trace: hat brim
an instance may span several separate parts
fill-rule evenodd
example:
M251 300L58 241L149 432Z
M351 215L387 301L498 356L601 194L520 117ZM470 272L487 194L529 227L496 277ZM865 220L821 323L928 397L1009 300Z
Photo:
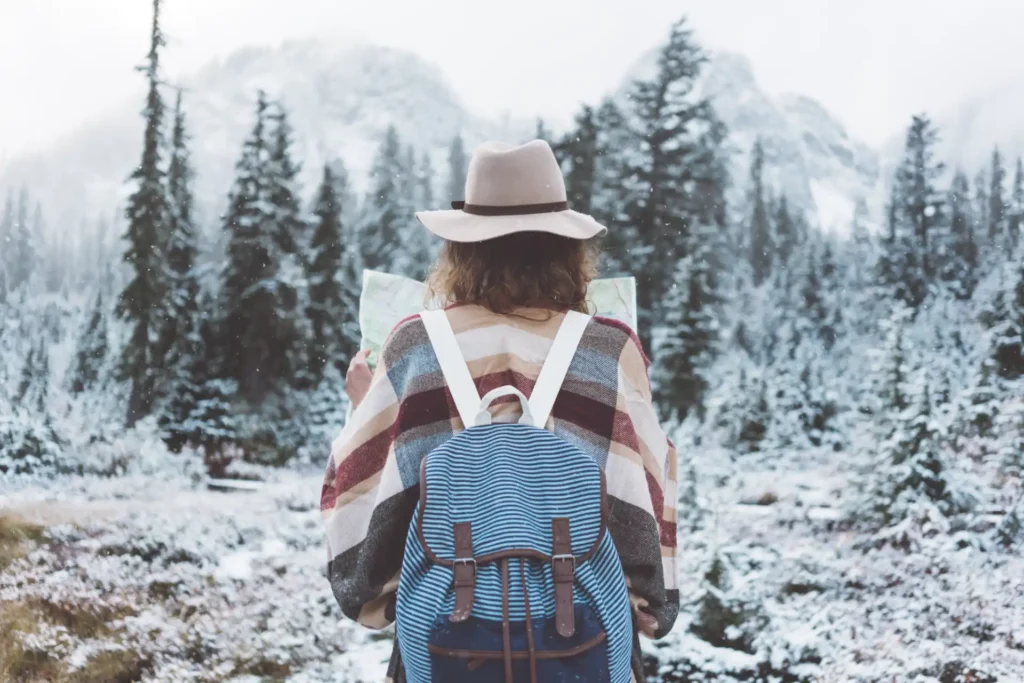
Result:
M479 242L521 232L544 232L578 240L587 240L607 232L606 228L587 215L570 210L544 213L517 215L483 216L472 214L459 210L418 211L415 216L426 228L439 237L454 242Z

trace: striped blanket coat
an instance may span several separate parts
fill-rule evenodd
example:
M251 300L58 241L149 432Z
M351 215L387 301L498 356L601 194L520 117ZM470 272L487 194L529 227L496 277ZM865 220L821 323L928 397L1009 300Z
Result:
M321 509L327 532L328 576L336 599L345 615L370 628L383 628L394 622L396 593L407 531L418 499L418 464L428 453L463 427L421 320L416 315L398 324L385 343L368 393L333 444L322 489ZM676 584L676 453L658 423L651 397L646 360L636 336L627 326L598 316L589 323L546 427L591 455L607 474L608 527L621 558L628 582L637 632L653 639L667 634L677 617L679 596ZM498 386L511 384L529 396L564 314L529 308L512 315L498 315L479 306L449 307L448 317L481 395ZM512 397L491 407L495 421L513 421L520 416L520 404ZM396 651L389 670L389 680L405 680Z

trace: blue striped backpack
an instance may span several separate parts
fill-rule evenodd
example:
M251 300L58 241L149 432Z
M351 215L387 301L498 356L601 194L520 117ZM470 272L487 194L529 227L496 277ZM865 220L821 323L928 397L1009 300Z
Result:
M630 680L633 633L630 604L622 567L606 525L605 474L590 455L544 428L590 317L575 312L566 315L529 399L512 386L499 387L480 398L444 311L428 311L421 316L465 429L426 455L420 466L420 499L409 529L397 595L396 616L398 647L409 683L557 682L626 683ZM522 418L516 423L492 423L488 407L496 398L513 395L522 402Z

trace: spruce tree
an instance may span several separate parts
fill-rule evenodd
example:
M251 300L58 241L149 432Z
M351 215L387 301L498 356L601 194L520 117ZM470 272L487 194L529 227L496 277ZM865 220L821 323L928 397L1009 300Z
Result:
M425 152L422 157L416 172L416 183L415 206L416 210L435 210L434 185L434 173L430 154Z
M656 71L651 79L634 81L629 100L628 126L637 138L633 157L627 160L624 177L619 180L628 190L622 214L635 227L641 249L634 256L631 270L637 274L637 300L641 338L646 348L650 348L650 329L661 316L666 294L672 286L676 265L685 254L685 242L691 229L702 223L715 225L724 233L725 223L724 190L726 175L721 152L725 133L708 100L698 95L698 78L707 58L695 42L685 21L679 21L672 28L668 40L659 53Z
M989 244L998 250L1006 246L1004 241L1006 212L1005 183L1006 174L998 147L995 147L992 154L989 177L989 184L988 200L989 204L987 233Z
M943 245L939 230L943 223L943 201L935 184L944 171L944 164L935 160L934 149L939 136L928 116L914 116L907 133L903 159L897 169L893 182L883 275L897 298L915 309L922 304L938 269L938 256Z
M197 264L198 248L198 231L194 217L192 184L195 175L191 164L185 115L182 105L182 93L179 88L176 98L167 179L167 187L170 204L170 234L167 247L168 283L167 310L161 348L167 379L173 378L179 365L189 362L183 355L189 350L180 343L186 337L194 319L198 314L198 301L200 286Z
M125 215L128 223L125 238L128 244L124 259L132 268L134 275L121 294L116 307L116 313L130 324L131 331L122 353L118 377L131 383L129 402L126 420L129 426L150 413L154 399L155 376L163 361L156 347L163 321L161 315L167 291L165 249L170 219L170 209L164 183L165 175L161 163L165 106L160 91L159 52L164 43L159 21L160 0L153 0L153 13L150 37L150 47L146 66L140 69L146 73L148 91L143 116L145 120L142 159L130 177L136 188L128 199Z
M72 372L71 391L76 395L96 386L102 377L102 373L109 349L107 320L102 290L96 296L88 322L79 339Z
M21 407L30 409L41 415L48 415L47 406L49 394L50 368L49 352L46 334L40 334L38 339L31 347L22 368L20 380L18 384L15 396L16 401Z
M699 419L704 417L705 397L709 387L707 372L718 351L719 328L714 310L721 301L712 270L714 245L717 239L717 228L700 223L691 230L686 243L686 254L677 265L664 307L663 330L655 350L655 364L652 380L656 388L656 397L667 418L681 422L694 410Z
M775 255L781 267L785 267L789 264L800 241L796 224L790 212L787 198L784 193L780 198L774 213L773 235L771 239Z
M976 175L974 181L974 216L973 231L976 237L980 240L987 239L989 227L989 220L990 206L988 184L988 176L985 169L980 169Z
M1020 242L1021 232L1024 227L1024 160L1018 157L1016 165L1011 195L1010 211L1008 217L1007 231L1010 250L1016 250Z
M907 385L907 392L910 399L908 407L899 413L888 436L881 445L877 467L871 474L873 481L864 511L866 519L882 526L894 525L909 517L918 515L917 510L921 505L929 506L943 515L949 516L969 509L972 501L951 486L944 450L945 434L933 411L930 387L923 371L918 371Z
M395 260L399 273L420 281L424 280L429 273L432 260L431 255L431 244L429 233L414 216L419 204L420 182L414 147L408 146L403 159L400 186L400 205L399 222L401 235L396 246L396 254L402 257Z
M974 232L969 183L966 175L958 171L954 177L948 200L950 211L950 241L944 278L951 283L954 293L958 298L969 299L973 293L978 280L979 252Z
M468 169L468 160L461 135L457 134L453 139L448 154L448 171L446 189L447 203L464 200L465 185Z
M568 168L565 175L568 202L571 209L591 216L598 151L598 141L599 129L593 108L585 104L575 118L575 126L561 143L560 148L567 159Z
M990 330L990 356L998 376L1006 380L1016 380L1024 375L1024 261L1013 264L1012 276L1003 279L1005 285L996 292L994 300L982 312L980 319Z
M754 286L758 286L770 276L772 267L773 246L771 240L771 231L765 199L763 180L764 155L762 142L758 138L755 142L751 155L750 176L750 224L749 257L752 269Z
M602 271L610 275L634 275L637 269L636 263L647 257L649 250L640 243L636 226L630 220L627 212L634 189L629 169L635 161L632 157L632 149L636 144L634 133L629 128L622 110L612 99L606 99L595 113L596 143L593 179L589 197L590 214L609 230L601 239ZM572 203L574 197L586 193L586 176L574 180L575 167L572 161L566 188Z
M377 152L369 177L370 192L364 203L364 211L359 230L359 242L364 268L402 274L402 267L407 265L396 251L401 248L401 240L405 235L410 216L406 201L405 166L403 162L401 146L397 131L392 125L388 130Z
M290 271L294 263L283 246L290 246L290 241L281 226L282 207L271 199L272 190L280 190L280 180L270 177L272 147L276 142L268 139L268 105L264 93L260 92L257 100L256 121L236 166L236 175L224 221L228 241L220 308L224 317L219 328L221 335L216 348L219 355L218 365L228 378L235 380L242 395L251 405L259 405L270 393L288 386L294 380L293 365L299 337L296 316L297 297L291 278L297 274ZM279 158L276 167L280 173Z
M233 380L223 378L215 364L211 346L222 343L218 338L211 314L212 301L205 299L199 306L200 314L189 320L182 345L186 352L182 354L183 362L176 367L167 404L159 419L163 439L172 452L180 452L186 445L198 449L209 458L220 454L223 449L238 438L233 400L238 388Z
M41 211L37 204L35 221L30 222L29 215L30 198L27 189L21 188L16 206L12 204L6 209L10 212L7 219L5 252L6 270L8 277L8 284L11 289L27 286L39 261L40 250L37 241L43 238Z
M311 261L308 271L309 293L309 309L307 314L311 324L311 338L310 370L316 382L322 378L324 367L330 362L340 363L337 352L339 343L343 336L342 326L345 320L345 304L339 277L345 250L355 246L345 244L343 227L341 198L344 194L345 176L337 176L329 164L325 164L313 211L316 220L311 247Z

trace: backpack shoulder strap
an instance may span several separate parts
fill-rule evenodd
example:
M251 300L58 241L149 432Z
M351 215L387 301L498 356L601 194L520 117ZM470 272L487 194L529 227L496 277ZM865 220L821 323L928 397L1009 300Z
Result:
M529 400L531 410L536 427L545 428L554 404L591 316L574 311L568 311L558 331L543 365Z
M420 314L441 369L442 373L451 393L463 425L467 429L475 424L477 414L480 409L481 399L467 364L462 356L453 330L444 310L430 310Z

